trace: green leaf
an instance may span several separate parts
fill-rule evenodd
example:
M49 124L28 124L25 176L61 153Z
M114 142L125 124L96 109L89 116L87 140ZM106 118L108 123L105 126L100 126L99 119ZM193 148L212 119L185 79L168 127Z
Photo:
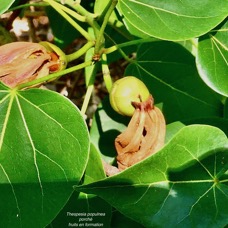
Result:
M68 202L49 227L52 228L76 226L82 226L86 227L89 224L102 224L103 227L110 227L111 213L111 206L106 202L102 199L94 195L90 194L80 193L74 192ZM90 155L84 177L82 182L87 184L105 178L105 175L101 161L100 154L96 151L95 147L91 144L90 151Z
M162 109L167 123L195 118L218 116L222 116L222 111L223 107L221 102L213 91L205 85L199 76L195 64L195 60L191 53L189 52L179 44L173 42L161 41L156 42L146 43L140 46L137 52L137 60L128 66L125 72L125 75L134 75L143 81L147 86L154 98L156 103L163 103L163 107Z
M111 228L131 228L129 227L136 228L142 228L145 226L143 226L137 222L125 216L118 211L114 209L112 219Z
M97 149L97 150L101 152L103 156L103 159L109 162L113 161L117 154L115 149L114 142L115 139L126 127L131 118L122 116L115 112L110 105L109 99L107 96L99 106L94 115L92 125L90 132L90 139L91 141Z
M110 205L102 199L92 194L86 194L82 192L81 192L77 201L76 202L77 208L76 212L87 214L81 217L85 219L84 224L86 227L86 223L95 224L97 223L104 227L108 227L110 226L111 216L112 209ZM83 181L84 181L83 184L87 184L92 183L101 179L104 179L106 176L103 169L103 165L102 164L100 155L94 146L91 143L90 157L86 169ZM91 215L94 214L94 216ZM87 221L85 220L88 219Z
M78 109L68 100L57 93L39 89L31 89L24 91L9 90L1 84L0 89L0 184L1 193L0 200L1 201L0 212L1 219L0 224L1 227L43 227L51 222L67 201L72 193L72 186L78 183L82 176L85 169L88 157L89 147L89 137L87 127Z
M5 1L1 1L0 8L0 16L2 14L9 9L11 5L16 1L14 0L3 0Z
M228 71L228 19L227 21L217 28L212 30L211 32L204 36L199 38L198 50L196 58L197 67L200 75L206 84L218 93L228 97L228 77L227 79Z
M102 13L109 4L110 1L108 0L96 0L94 6L94 13L99 15L103 14Z
M50 20L50 24L54 37L55 43L58 47L62 48L66 48L67 46L68 45L72 43L74 39L78 38L80 35L80 33L54 9L51 7L46 7L46 12L48 16L49 22Z
M228 117L226 118L216 117L212 117L210 118L200 118L192 119L187 121L183 121L186 125L195 124L204 124L214 126L221 129L228 137Z
M228 222L228 189L227 185L228 179L227 175L228 165L228 142L225 134L217 128L205 125L194 125L183 127L167 145L158 152L141 162L114 176L88 185L76 186L76 190L97 195L104 199L123 214L131 218L147 227L168 227L172 228L181 227L224 227Z
M123 14L126 25L130 32L136 36L143 37L151 36L162 39L173 40L185 40L202 35L209 31L226 18L228 10L228 0L209 0L199 1L185 0L179 1L175 0L171 1L167 0L160 1L154 0L120 0L118 4L118 8L121 14Z

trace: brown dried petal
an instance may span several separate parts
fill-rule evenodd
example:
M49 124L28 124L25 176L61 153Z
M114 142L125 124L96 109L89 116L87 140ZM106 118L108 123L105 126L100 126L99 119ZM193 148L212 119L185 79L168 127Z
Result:
M135 107L135 111L129 124L126 130L118 136L115 141L115 146L118 154L117 157L117 161L119 170L123 170L144 159L150 155L156 152L164 145L165 135L166 130L165 121L164 117L162 113L158 108L153 106L153 100L152 95L146 102L134 103L133 104Z
M6 44L2 46L0 46L0 66L6 64L6 63L10 63L15 59L19 59L19 58L23 59L27 59L32 54L39 51L44 53L46 52L45 48L41 45L37 43L23 42L14 42L12 43Z
M12 63L14 64L10 63L0 66L0 80L5 84L11 87L15 87L19 84L27 82L35 79L37 76L38 69L41 69L43 64L48 59L44 56L42 56L38 59L15 59ZM47 76L49 71L45 71Z
M52 58L52 53L48 53L46 49L41 45L36 43L22 42L14 42L16 43L11 43L4 45L0 47L0 79L3 83L12 88L20 84L48 75L52 71L49 69L53 68L53 65L56 65L58 60L54 59L54 62Z

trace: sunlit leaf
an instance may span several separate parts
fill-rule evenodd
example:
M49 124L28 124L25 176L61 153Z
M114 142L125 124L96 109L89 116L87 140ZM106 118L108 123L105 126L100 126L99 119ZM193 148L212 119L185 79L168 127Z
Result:
M201 77L207 85L217 92L223 95L228 97L228 19L225 23L199 39L198 50L196 60L198 70Z
M175 0L171 1L167 0L160 1L154 0L120 0L118 5L121 13L124 17L124 20L130 32L135 35L141 37L151 36L162 39L175 40L184 40L199 36L209 31L226 18L228 10L228 1L218 0L209 0L199 1L185 0L179 1Z
M72 193L72 185L77 184L81 178L85 169L87 161L89 148L89 140L87 128L82 116L78 110L72 103L62 96L56 93L45 90L37 89L31 89L24 91L9 90L1 84L0 91L0 182L1 196L0 217L5 218L0 221L0 227L43 227L51 222L67 201Z
M1 1L0 8L0 14L4 13L5 11L9 9L11 5L16 1L14 0L3 0L5 1Z
M161 150L147 159L114 176L88 185L76 186L75 190L96 194L104 199L122 213L147 227L214 227L224 227L228 222L228 189L227 185L228 155L227 138L225 134L217 128L205 125L193 125L191 126L183 127L167 145Z

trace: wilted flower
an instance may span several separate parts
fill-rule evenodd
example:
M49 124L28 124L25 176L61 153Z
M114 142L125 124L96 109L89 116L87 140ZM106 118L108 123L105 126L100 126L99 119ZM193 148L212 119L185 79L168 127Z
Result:
M46 76L51 73L61 70L66 67L66 63L63 59L63 53L55 46L61 53L61 58L57 52L50 47L48 42L44 42L45 46L38 43L22 42L14 42L1 46L0 47L0 81L6 85L12 88L16 87L16 86L33 80L39 78ZM49 48L46 48L47 44Z
M146 101L142 102L132 102L132 104L135 108L135 110L127 128L119 135L115 138L115 146L117 153L117 159L118 169L121 171L141 161L151 155L155 153L163 147L165 140L166 130L166 126L164 117L160 109L154 106L154 100L151 94L150 97Z

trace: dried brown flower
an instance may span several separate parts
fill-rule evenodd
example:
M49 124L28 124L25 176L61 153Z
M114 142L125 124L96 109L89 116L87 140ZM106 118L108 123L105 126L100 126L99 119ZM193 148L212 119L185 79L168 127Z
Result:
M43 45L37 43L23 42L14 42L1 46L0 47L0 81L6 85L12 88L16 87L16 86L33 80L39 78L46 76L50 73L52 73L59 70L60 66L59 57L55 52L51 52L46 49Z
M148 100L144 102L132 102L132 104L135 108L135 111L128 126L126 130L119 135L115 140L115 146L118 154L117 157L118 168L120 171L125 169L135 164L144 159L150 155L158 151L164 144L166 130L166 126L164 117L160 109L154 106L154 101L151 95Z

